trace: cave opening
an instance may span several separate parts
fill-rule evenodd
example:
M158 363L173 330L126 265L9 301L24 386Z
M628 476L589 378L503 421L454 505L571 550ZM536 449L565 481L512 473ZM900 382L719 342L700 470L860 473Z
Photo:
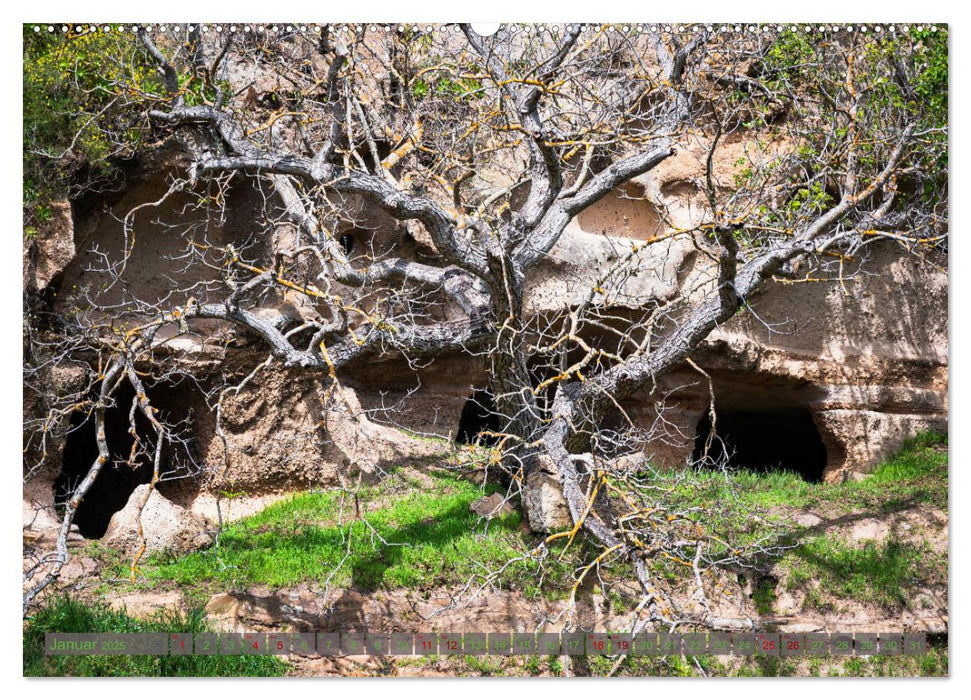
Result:
M142 446L132 463L128 463L136 440L130 431L130 417L135 391L126 381L116 390L112 405L105 409L105 437L109 450L109 460L79 504L73 520L81 535L89 539L97 539L105 535L112 516L124 507L136 488L151 481L153 470L152 458L155 448L154 431L148 421L139 411L135 412L134 426ZM191 434L194 400L198 391L189 381L176 384L159 384L149 390L149 398L159 417L179 438L163 446L160 473L167 483L159 483L160 493L180 483L179 478L194 473L195 462ZM70 429L63 449L61 471L54 483L55 503L62 504L68 500L76 487L84 478L99 455L94 415L83 411L74 411L70 419Z
M796 473L807 482L818 483L822 480L827 461L826 449L809 411L802 407L773 408L767 411L720 409L716 406L716 432L718 439L713 441L707 457L717 465L725 461L730 469L746 469L761 473L776 471L788 471ZM697 464L703 459L705 445L711 429L711 416L706 412L698 424L692 459Z
M502 422L492 395L488 390L475 390L463 407L456 433L456 441L461 444L471 444L494 445L498 443L498 438L493 435L481 435L481 433L498 432L502 430Z

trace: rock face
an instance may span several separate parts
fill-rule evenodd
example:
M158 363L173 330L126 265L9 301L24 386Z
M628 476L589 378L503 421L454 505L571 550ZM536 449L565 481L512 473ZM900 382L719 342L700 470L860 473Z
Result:
M139 533L139 522L145 539L146 554L161 552L181 553L210 546L214 541L212 533L215 529L208 521L171 502L154 489L145 484L136 488L124 508L114 514L101 541L105 545L122 551L130 555L136 553L141 547L142 539Z
M54 277L72 262L76 254L71 206L69 202L63 201L50 204L51 218L39 228L34 238L25 244L23 264L25 288L39 290L45 289Z
M229 452L229 466L213 473L210 490L225 490L253 495L316 486L329 486L338 482L337 470L372 473L384 468L425 460L441 454L448 449L443 443L416 439L401 431L381 425L369 418L356 391L344 385L331 390L327 380L312 375L277 370L264 373L258 381L226 401L222 426L227 439L227 445L216 435L214 421L197 428L200 449L208 463L225 464L225 447Z
M807 414L825 450L822 478L835 481L866 470L900 447L906 438L927 429L946 430L948 406L948 297L946 256L935 253L913 255L890 240L866 247L838 278L805 283L769 283L755 298L746 300L750 307L713 332L691 357L711 378L717 412L741 413L768 426L780 415ZM657 212L663 208L672 226L688 229L702 223L705 213L696 183L705 176L705 152L686 143L677 155L577 216L541 265L528 291L527 308L536 313L550 313L579 301L606 270L639 244L631 274L623 276L614 303L620 312L672 298L689 290L705 291L714 280L711 262L687 239L666 238ZM687 364L658 379L657 389L632 397L624 406L639 425L656 433L649 456L658 462L679 467L692 458L698 433L709 407L709 380ZM714 162L715 178L729 183L739 163L754 158L747 143L726 145Z
M692 457L709 405L709 376L718 412L768 417L796 412L806 416L823 447L822 479L841 479L870 468L911 435L930 428L946 430L948 373L947 259L911 255L891 242L865 248L858 269L849 265L843 278L804 284L771 283L749 303L749 308L712 333L691 357L707 376L687 364L658 379L656 390L631 397L622 408L640 425L658 429L648 456L661 463L680 466ZM326 377L270 367L225 402L221 423L227 442L218 437L213 415L199 398L191 420L191 444L209 479L199 490L165 491L177 504L154 492L146 509L151 548L187 547L206 526L180 508L215 519L216 496L227 491L256 502L296 488L335 486L339 474L356 471L368 474L439 458L450 450L447 443L418 437L456 438L465 405L489 382L483 358L457 354L435 358L418 368L396 358L345 367L336 402ZM614 300L619 316L648 302L662 302L712 283L711 263L689 240L666 237L667 226L690 229L704 217L704 202L695 183L705 175L705 158L687 147L670 160L579 215L535 271L524 302L528 313L553 314L582 299L605 269L640 246ZM24 251L26 288L54 292L53 312L68 310L73 290L97 281L89 269L100 251L117 257L124 238L120 221L133 206L160 199L167 189L166 177L185 165L169 157L111 202L74 209L67 203L54 207L51 222ZM188 192L138 214L139 245L128 262L128 274L144 296L163 293L172 282L158 260L178 257L184 243L177 233L199 223L189 219ZM201 378L245 377L265 356L265 348L212 327L176 339L158 352ZM228 193L227 219L208 233L215 244L268 239L250 249L254 256L267 256L284 229L267 236L258 225L262 195L241 185ZM63 436L48 442L42 468L25 484L24 519L36 531L53 531L57 525L52 486L62 466ZM556 479L540 472L523 505L531 527L541 532L569 526L571 522ZM384 248L409 238L403 257L434 254L419 229L411 239L377 214L361 209L362 228L350 233L365 247L379 241ZM106 538L129 548L136 537L132 509L146 493L140 486L113 520ZM84 369L55 368L51 386L83 385ZM746 154L728 149L715 168L717 177L730 183L733 163ZM38 398L25 396L25 416L42 421L48 410ZM279 312L300 315L293 300L279 299ZM179 287L189 288L199 279L178 279ZM250 511L242 502L222 513Z
M948 405L947 279L944 259L918 259L887 242L871 249L864 274L816 284L771 284L756 298L749 301L754 312L742 312L707 338L692 358L711 376L717 410L767 416L803 411L808 413L825 448L824 480L838 480L866 470L900 447L905 439L926 429L947 430ZM687 366L661 379L656 395L635 397L631 409L641 424L652 425L661 411L670 424L654 455L659 461L682 465L692 454L699 426L709 407L708 379Z

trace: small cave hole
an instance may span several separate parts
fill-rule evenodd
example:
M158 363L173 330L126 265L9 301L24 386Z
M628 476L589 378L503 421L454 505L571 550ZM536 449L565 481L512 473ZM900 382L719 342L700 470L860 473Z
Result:
M491 393L486 390L476 390L466 402L462 410L456 435L456 441L461 444L473 444L494 445L498 443L498 438L493 435L479 435L484 432L499 432L502 428L502 422Z
M818 483L822 480L827 461L826 449L809 411L804 408L783 408L764 411L716 409L716 439L712 441L708 456L716 465L726 461L729 469L746 469L761 473L776 471L794 471L807 482ZM710 416L707 411L698 424L692 460L697 463L702 461L706 442L712 427Z
M354 236L350 233L344 233L339 238L339 242L346 256L347 255L351 255L354 249Z

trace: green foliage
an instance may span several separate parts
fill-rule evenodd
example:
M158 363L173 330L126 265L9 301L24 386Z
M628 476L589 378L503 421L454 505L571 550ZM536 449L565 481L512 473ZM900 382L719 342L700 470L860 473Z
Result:
M473 99L483 88L482 82L474 78L462 78L454 79L447 75L443 75L436 80L429 82L421 78L416 79L411 85L413 95L419 99L423 99L430 95L445 96L455 99Z
M936 32L929 27L921 30L911 29L911 37L918 42L915 53L915 57L918 67L914 88L915 94L928 111L930 123L939 126L947 125L948 116L948 32L946 27L938 27Z
M289 666L283 660L268 656L72 656L44 655L45 633L176 633L194 633L207 631L201 610L194 610L186 615L168 612L159 614L148 620L138 620L100 604L88 605L66 596L53 600L25 622L23 632L23 676L120 676L151 677L182 676L187 677L210 676L283 676Z
M500 566L535 546L519 530L520 517L517 512L497 517L484 530L480 517L470 510L470 503L483 494L481 488L459 477L435 476L435 487L394 495L379 487L364 489L358 496L363 518L352 519L354 505L344 502L344 524L335 524L340 510L340 492L304 493L275 504L256 515L233 524L220 535L220 547L172 560L156 557L150 577L155 580L172 580L185 585L212 581L220 584L285 586L307 581L324 581L336 570L330 584L372 590L379 588L422 588L463 583L477 573ZM528 593L539 592L533 581L538 564L521 562L507 570L509 581L520 581ZM547 582L566 584L572 569L567 563L547 565Z
M808 188L803 188L799 189L789 202L788 207L793 213L805 216L810 215L817 215L833 204L833 199L826 193L821 183L815 182Z
M907 123L913 123L920 134L921 146L912 156L913 165L919 168L922 175L923 187L919 194L927 205L946 199L948 155L948 32L945 25L912 28L907 35L895 38L886 38L868 45L861 69L861 77L865 86L864 116L893 112L900 114Z
M809 37L799 32L782 31L767 53L765 60L765 68L769 78L769 84L772 88L777 89L797 83L808 77L812 72L812 62L815 56L815 48Z
M789 584L793 588L811 580L819 582L819 587L829 595L862 603L873 603L895 611L906 604L917 583L932 576L936 567L935 556L927 547L906 543L892 537L883 542L868 540L857 546L831 536L820 536L803 543L787 559L791 560L792 574Z
M525 673L530 676L536 676L540 675L542 668L542 661L540 656L536 655L533 655L526 658L523 665Z
M193 75L189 73L183 73L179 75L179 84L180 92L184 98L187 106L196 106L206 104L211 104L216 98L216 88L212 85L198 79ZM224 82L223 90L231 94L231 89L227 90Z
M467 655L463 657L464 663L467 669L482 676L504 676L506 674L501 664L497 663L498 657Z
M870 45L867 54L871 64L882 62L892 64L894 71L901 69L909 78L910 92L904 92L895 79L874 80L870 98L873 103L881 105L893 104L904 107L910 116L919 120L922 128L946 128L948 124L948 31L946 25L911 28L908 35L900 38L883 40ZM894 76L899 79L904 76L897 72Z
M756 206L756 212L764 225L789 230L805 223L805 216L816 216L834 203L830 196L841 187L840 165L853 155L857 186L860 191L881 172L906 127L913 126L911 146L905 151L902 165L907 171L898 178L895 206L899 212L934 212L936 217L947 216L940 208L946 206L948 186L948 27L940 25L902 31L865 34L842 32L825 41L803 32L781 31L766 53L758 77L764 88L784 101L791 101L800 110L800 118L787 122L795 147L793 162L800 164L786 175L790 188L786 207ZM736 186L755 189L772 180L772 172L764 165L736 176ZM760 114L759 94L736 98Z
M868 103L880 107L892 106L905 108L913 117L923 117L925 127L946 127L948 114L948 31L946 25L930 25L920 29L912 28L905 34L885 34L868 38L855 63L854 70L859 87L865 89ZM766 54L764 68L768 84L772 89L791 88L829 80L841 85L845 80L845 63L839 62L832 77L819 70L824 63L821 55L827 51L826 45L800 32L782 31ZM906 94L899 81L907 77L912 94Z
M137 125L144 119L136 108L140 101L139 94L161 93L161 80L130 32L100 32L77 34L34 32L31 24L23 27L23 137L25 226L33 227L44 221L45 209L50 201L67 196L73 179L83 170L87 182L110 177L112 172L111 156L131 153L141 141L142 129Z
M774 607L777 597L775 588L776 584L775 580L769 577L764 577L757 582L753 596L753 600L760 615L767 616L774 614Z

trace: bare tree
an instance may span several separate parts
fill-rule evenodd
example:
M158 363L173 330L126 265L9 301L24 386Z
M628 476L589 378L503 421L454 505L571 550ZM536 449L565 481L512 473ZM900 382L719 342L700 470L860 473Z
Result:
M268 365L296 368L331 382L336 403L344 367L373 357L398 356L415 362L455 351L486 357L499 428L491 433L497 463L527 501L538 473L557 479L575 528L549 537L545 544L584 532L603 548L593 566L612 560L630 561L636 572L648 621L671 623L688 615L651 573L651 562L663 555L689 566L703 602L710 568L744 564L761 542L741 548L700 527L699 510L678 502L679 485L647 459L664 429L625 419L623 401L689 359L699 343L741 309L750 309L769 280L802 281L853 274L874 241L892 239L911 254L946 245L946 123L919 94L927 79L924 47L912 35L886 33L879 40L838 28L811 37L772 28L686 26L670 32L620 26L505 26L492 37L479 36L467 25L434 28L324 27L319 31L200 32L198 27L138 32L142 59L155 65L161 83L156 93L119 81L118 93L138 107L154 135L179 141L189 164L167 193L204 191L196 206L205 218L224 218L228 183L245 179L265 197L258 243L271 251L266 265L255 252L210 240L204 228L186 230L183 265L206 273L160 298L89 296L44 356L46 364L87 359L96 393L86 404L98 426L100 455L67 503L56 551L43 561L49 572L28 594L25 604L56 577L67 560L67 538L76 508L108 458L103 414L120 384L129 381L154 436L141 447L158 453L175 435L148 403L138 369L156 366L160 377L178 365L158 350L204 323L260 339ZM528 291L536 270L578 215L674 156L687 143L706 149L706 176L695 184L700 214L688 228L666 219L657 234L629 242L576 303L548 314L528 310ZM675 239L689 243L702 259L702 275L666 298L626 299L625 281L643 267L657 244ZM105 288L123 288L142 212L133 210L125 222L125 256L102 261ZM743 139L758 151L729 183L714 164L725 144ZM347 233L374 212L395 224L395 239L363 246ZM241 78L253 66L276 73L280 87L269 93ZM209 392L215 413L240 384ZM56 421L30 426L32 439L42 441ZM78 410L75 401L51 411Z

